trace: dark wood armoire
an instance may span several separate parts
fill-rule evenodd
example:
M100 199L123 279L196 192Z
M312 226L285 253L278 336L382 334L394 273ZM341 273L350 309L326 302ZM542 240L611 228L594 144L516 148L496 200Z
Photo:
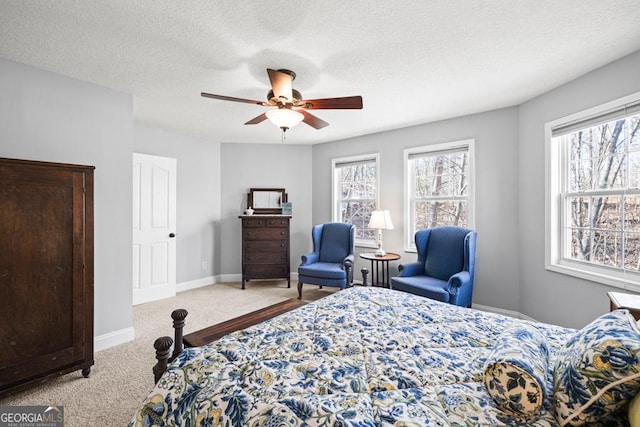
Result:
M84 376L88 376L93 362L94 243L93 238L93 167L0 158L0 310L2 317L0 328L0 396L4 396L50 377L80 370Z

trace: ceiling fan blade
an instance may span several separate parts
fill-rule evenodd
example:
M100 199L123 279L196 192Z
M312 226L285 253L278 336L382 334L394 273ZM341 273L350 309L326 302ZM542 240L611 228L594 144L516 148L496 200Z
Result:
M262 101L260 101L233 97L221 95L212 94L203 92L201 92L201 96L216 99L228 101L240 102L261 105L267 105L269 104Z
M292 85L293 75L280 71L271 69L267 69L268 74L274 95L278 99L285 101L292 102Z
M349 97L329 98L309 100L305 100L299 104L301 107L307 109L362 109L363 107L362 96L351 96Z
M321 129L329 125L329 123L308 112L304 110L296 110L300 112L304 115L304 117L302 121L308 125L316 129Z
M246 122L245 125L251 125L260 123L263 121L267 119L266 113L264 113Z

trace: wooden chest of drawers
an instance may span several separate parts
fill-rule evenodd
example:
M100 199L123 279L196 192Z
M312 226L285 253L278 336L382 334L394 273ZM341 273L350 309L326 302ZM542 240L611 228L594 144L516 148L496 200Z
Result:
M245 282L254 279L267 279L286 278L290 288L290 260L289 221L291 217L287 215L243 215L239 217L242 221L242 289L245 289Z

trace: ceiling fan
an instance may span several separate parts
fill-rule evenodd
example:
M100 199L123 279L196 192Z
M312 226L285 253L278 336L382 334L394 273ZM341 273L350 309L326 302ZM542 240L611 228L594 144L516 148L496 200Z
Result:
M274 70L267 69L272 89L267 93L267 102L201 92L201 96L221 100L247 103L276 108L271 109L246 122L245 125L251 125L260 123L268 119L285 132L302 121L315 129L322 129L330 124L307 111L307 110L330 109L363 109L362 96L357 96L304 100L301 93L292 87L292 82L296 76L295 72L285 69Z

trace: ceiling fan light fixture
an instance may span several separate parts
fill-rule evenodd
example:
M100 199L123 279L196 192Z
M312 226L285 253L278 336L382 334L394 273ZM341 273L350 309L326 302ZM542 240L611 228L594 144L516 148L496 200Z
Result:
M302 113L286 108L279 108L277 109L273 109L266 112L266 115L269 120L278 127L284 130L290 129L298 124L303 120L304 116Z

